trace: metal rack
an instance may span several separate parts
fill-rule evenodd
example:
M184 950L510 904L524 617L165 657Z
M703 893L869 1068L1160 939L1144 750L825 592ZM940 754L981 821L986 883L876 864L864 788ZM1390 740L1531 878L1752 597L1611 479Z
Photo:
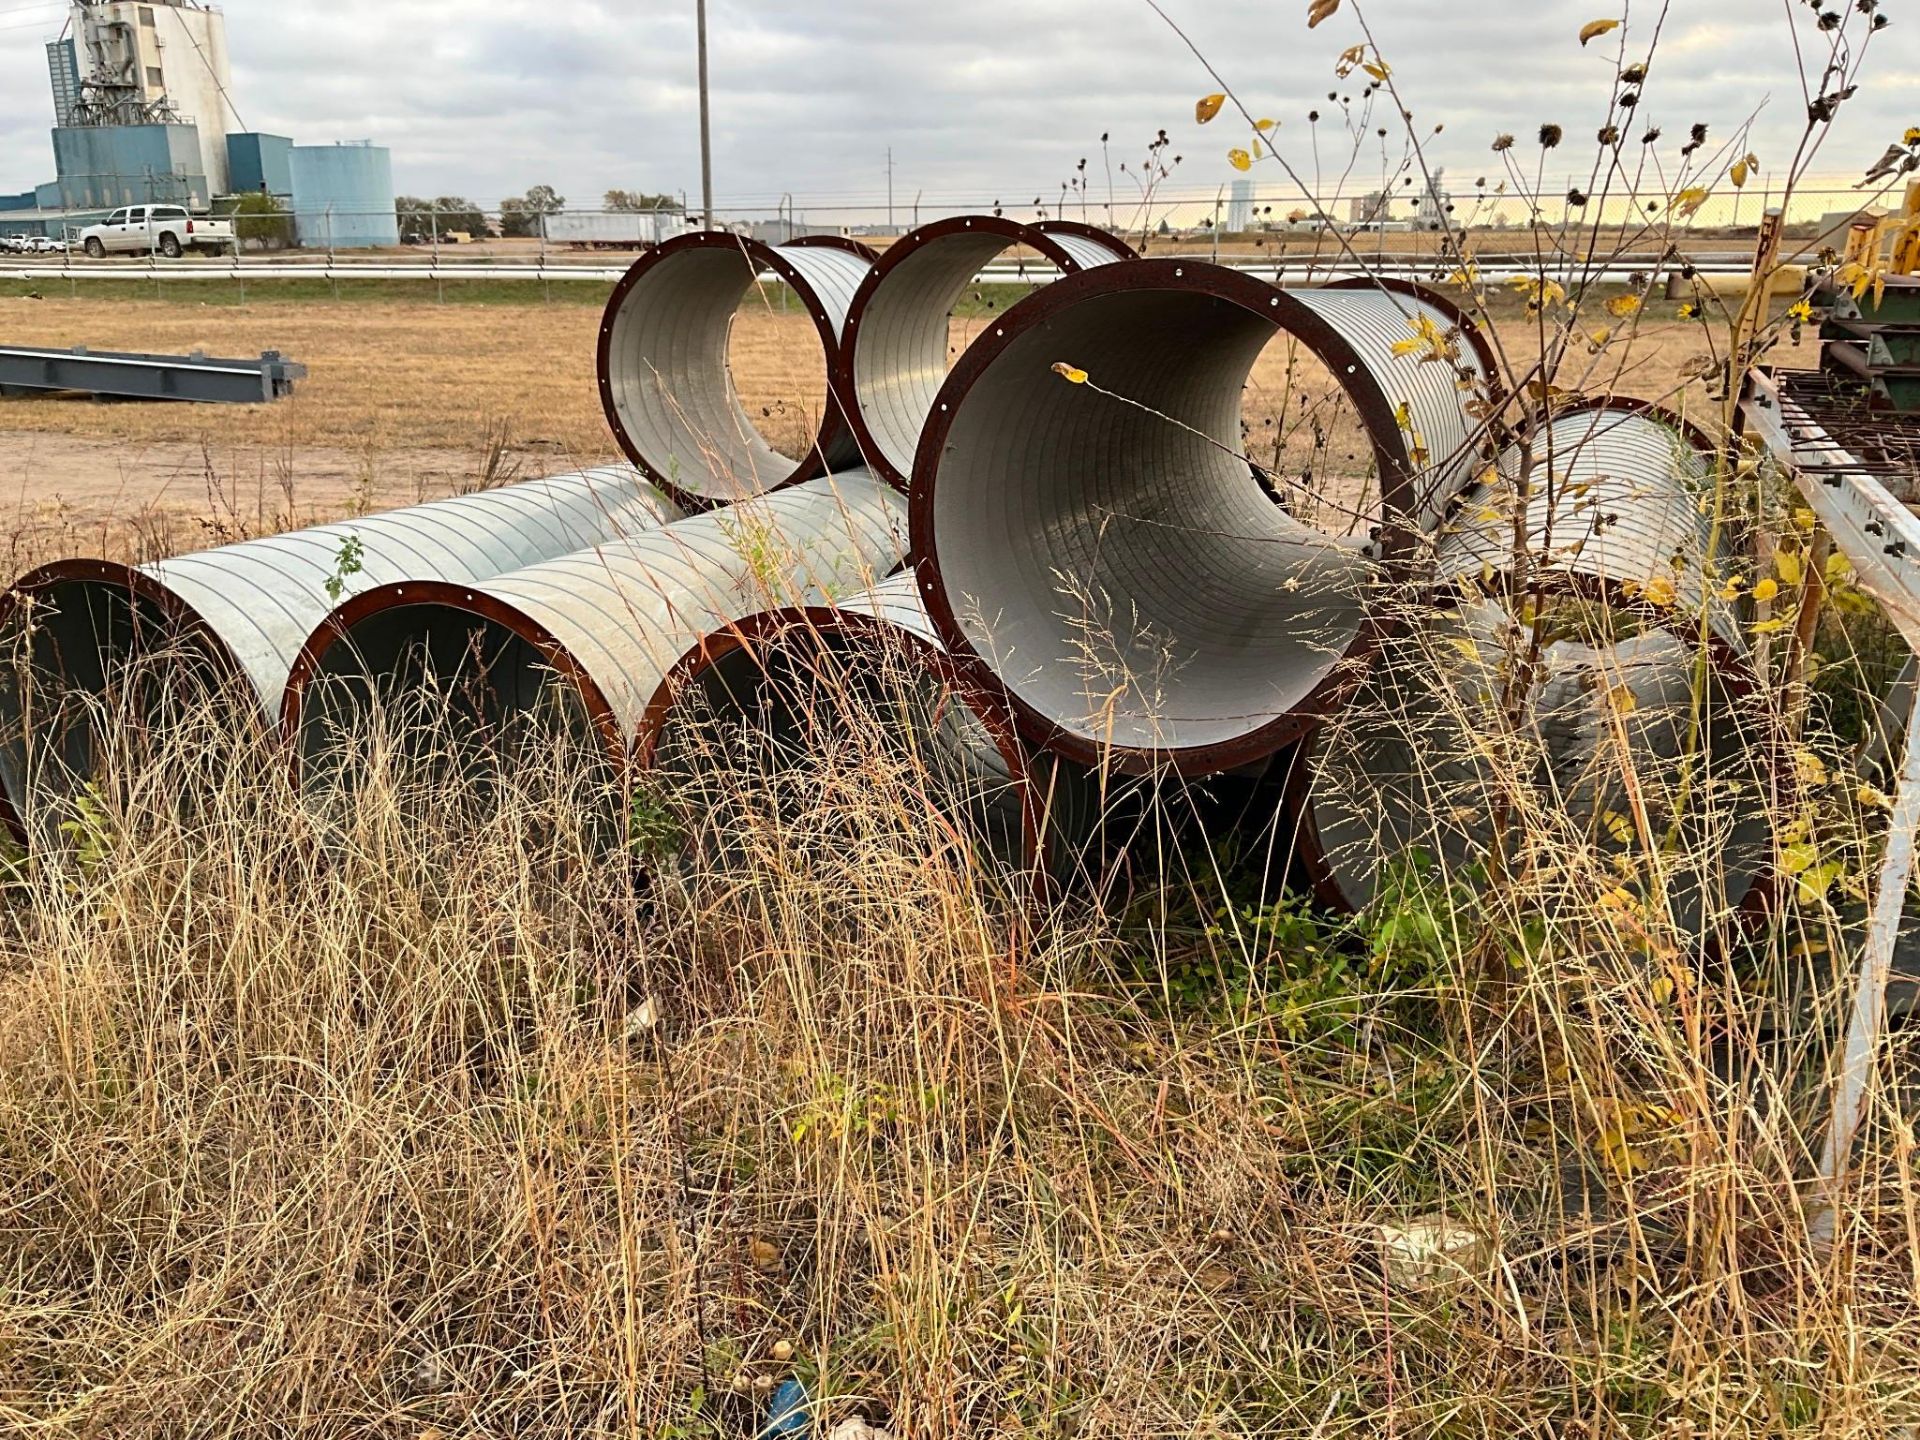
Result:
M1910 649L1920 654L1920 521L1890 487L1920 481L1920 417L1870 408L1859 398L1862 388L1820 372L1751 372L1740 409L1745 433L1760 439L1783 467L1838 549L1853 566L1861 586L1875 597ZM1913 868L1916 831L1920 829L1920 690L1906 714L1898 786L1874 896L1818 1172L1821 1191L1808 1220L1816 1242L1832 1243L1838 1204L1887 1023L1887 990Z

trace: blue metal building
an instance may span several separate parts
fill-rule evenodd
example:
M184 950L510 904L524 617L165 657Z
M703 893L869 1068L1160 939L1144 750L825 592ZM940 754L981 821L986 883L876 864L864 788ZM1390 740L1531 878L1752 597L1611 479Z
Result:
M204 208L212 198L207 177L199 171L202 159L197 127L184 124L56 127L52 133L58 179L55 185L62 209L105 208L148 203L179 203L194 209Z
M233 194L264 193L283 198L291 197L294 192L291 153L294 143L288 137L256 132L229 134L226 138L230 185Z

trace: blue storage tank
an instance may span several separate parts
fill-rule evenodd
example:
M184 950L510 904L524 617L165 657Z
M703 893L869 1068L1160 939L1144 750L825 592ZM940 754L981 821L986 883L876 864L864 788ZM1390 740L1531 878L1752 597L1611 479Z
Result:
M399 245L389 149L371 144L337 144L324 146L291 146L289 154L298 243L309 248L364 248Z
M276 196L291 196L293 192L291 159L292 141L289 137L255 132L229 134L226 138L230 188L236 194L264 192Z

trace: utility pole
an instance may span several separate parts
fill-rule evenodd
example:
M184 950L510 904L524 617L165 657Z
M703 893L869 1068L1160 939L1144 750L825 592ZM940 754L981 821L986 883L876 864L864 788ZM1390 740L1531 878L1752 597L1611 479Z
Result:
M714 227L709 110L708 55L706 17L706 0L696 0L700 140L703 204L703 228L710 230Z
M887 163L887 192L888 230L891 235L894 229L893 172L893 163L890 145L886 151Z

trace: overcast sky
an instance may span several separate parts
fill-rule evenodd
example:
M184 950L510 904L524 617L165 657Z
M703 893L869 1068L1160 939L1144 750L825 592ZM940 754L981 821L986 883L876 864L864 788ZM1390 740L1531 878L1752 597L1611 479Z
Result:
M728 213L768 213L785 190L813 220L885 205L887 146L902 212L922 189L929 205L1001 198L1010 210L1054 194L1082 156L1104 192L1098 137L1112 133L1114 161L1135 164L1160 126L1185 158L1172 184L1198 195L1234 178L1224 152L1245 142L1224 117L1201 130L1192 103L1215 84L1144 0L710 0L716 196ZM610 187L699 193L692 0L230 0L226 7L238 110L247 126L311 142L370 138L391 147L402 192L466 195L490 205L535 183L550 183L581 207ZM1622 0L1370 0L1364 8L1422 132L1444 122L1434 151L1459 177L1489 170L1488 142L1500 130L1517 132L1525 151L1542 121L1564 124L1570 141L1560 154L1585 167L1608 101L1617 33L1582 50L1575 37L1584 21L1623 13ZM1709 122L1718 141L1758 107L1754 144L1768 170L1787 159L1805 115L1787 15L1789 3L1804 45L1815 39L1800 0L1674 0L1639 115L1678 139L1694 121ZM1339 50L1360 38L1351 5L1309 34L1305 0L1162 0L1256 114L1278 118L1281 153L1304 171L1314 163L1306 112L1358 87L1332 77ZM0 0L0 193L52 178L51 109L41 43L58 33L65 10L52 0ZM1883 0L1895 23L1871 42L1863 87L1820 156L1820 171L1855 175L1920 115L1920 9L1905 0ZM1658 6L1634 0L1628 54L1640 58ZM1323 118L1320 156L1331 164L1347 148ZM1378 140L1363 166L1379 171Z

